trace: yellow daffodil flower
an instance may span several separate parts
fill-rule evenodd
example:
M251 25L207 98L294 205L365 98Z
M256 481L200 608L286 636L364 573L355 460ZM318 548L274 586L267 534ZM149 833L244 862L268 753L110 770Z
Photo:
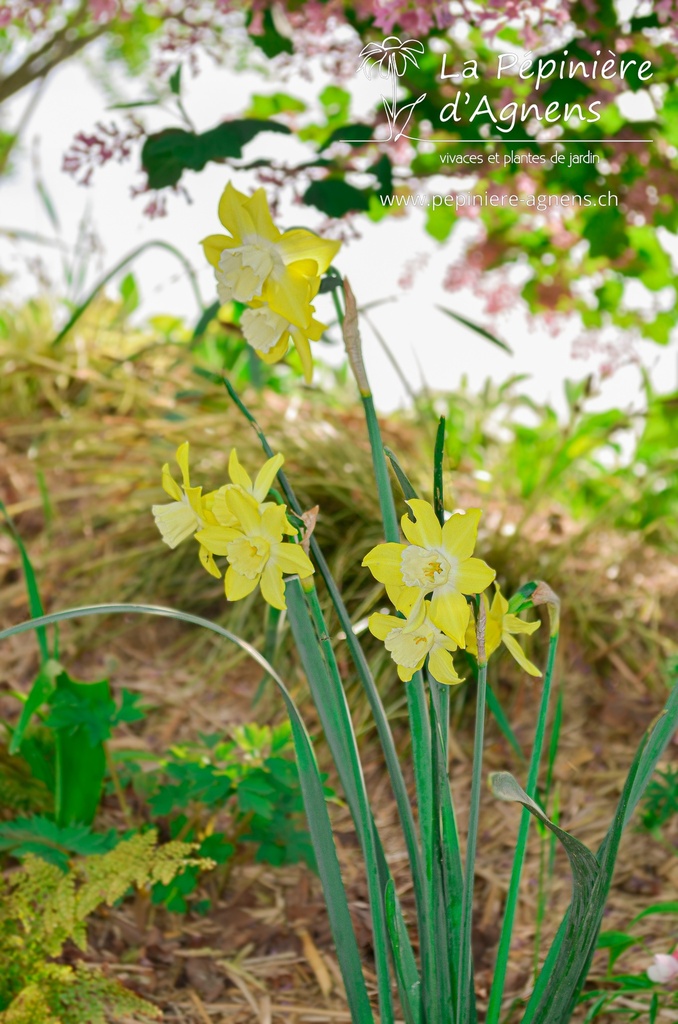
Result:
M206 508L205 503L207 496L202 497L202 487L194 487L190 486L189 461L189 443L185 442L176 449L176 460L182 475L182 486L177 485L166 462L162 468L162 487L173 500L169 503L152 506L152 512L157 526L165 543L172 549L202 528L206 521Z
M407 620L391 615L375 613L370 616L368 626L373 635L383 641L398 669L399 678L407 683L415 672L422 668L428 655L428 671L439 683L454 685L463 682L454 669L451 652L457 649L457 644L436 627L429 617L429 601L423 601L414 607Z
M327 327L313 318L314 308L310 305L308 319L304 326L297 326L267 304L253 303L251 307L243 312L240 318L240 324L245 338L263 361L270 364L280 361L287 352L291 340L300 356L305 380L309 383L312 379L313 365L309 341L318 341Z
M536 677L541 676L540 670L527 658L515 637L516 634L533 634L540 624L539 620L532 622L526 622L508 611L509 604L496 584L496 591L491 606L486 595L482 596L486 611L485 642L485 651L487 660L498 649L501 643L505 645L519 665L529 674ZM473 616L471 616L466 637L466 645L468 650L477 657L477 641Z
M407 615L426 595L432 595L429 614L431 621L461 647L465 647L465 638L470 612L465 596L482 592L493 580L496 574L485 562L473 556L481 509L470 509L465 513L453 514L441 528L432 505L420 499L413 499L407 502L415 517L414 523L407 515L402 517L401 528L410 544L388 543L378 545L365 556L362 564L368 567L376 579L385 584L388 594L398 610Z
M157 526L165 543L172 549L208 524L216 522L211 510L215 495L214 491L202 496L202 486L192 487L190 483L189 462L189 442L185 442L176 449L176 460L182 475L182 486L180 487L173 478L168 463L162 467L162 486L166 493L175 500L169 503L152 506L152 512ZM200 561L209 573L218 578L221 574L214 562L213 556L201 545L199 552Z
M244 598L260 584L262 596L269 604L280 610L286 609L283 574L295 574L305 579L314 572L312 564L300 545L283 541L284 534L295 535L297 531L287 520L285 506L269 504L261 511L255 498L234 488L225 492L224 498L227 508L237 522L237 527L220 525L208 526L198 532L196 538L211 555L225 555L229 563L225 576L225 593L228 600L235 601Z
M219 298L223 304L234 300L247 304L258 298L266 303L282 318L299 327L308 327L312 318L310 304L315 280L325 273L340 247L340 242L324 239L305 229L294 229L282 232L273 223L264 190L260 187L250 198L239 192L229 182L219 202L219 218L230 235L211 235L203 240L205 255L216 271Z
M211 505L211 510L218 524L226 527L237 526L238 521L236 516L231 512L226 500L226 495L230 490L237 489L253 498L262 512L271 503L264 502L277 474L284 462L284 456L279 453L267 460L257 475L254 482L239 461L236 450L234 447L230 452L228 469L231 483L223 486L215 492Z

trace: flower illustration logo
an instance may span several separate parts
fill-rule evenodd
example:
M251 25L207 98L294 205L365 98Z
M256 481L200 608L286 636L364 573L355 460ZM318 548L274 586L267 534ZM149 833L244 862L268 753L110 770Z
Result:
M392 88L390 99L382 95L382 99L389 127L389 135L385 141L396 141L403 136L416 106L426 98L425 93L416 100L399 108L397 100L398 79L404 76L410 63L418 69L417 55L425 52L424 44L414 39L401 40L396 36L388 36L382 43L370 42L360 52L361 61L357 73L362 71L370 81L375 77L390 80Z

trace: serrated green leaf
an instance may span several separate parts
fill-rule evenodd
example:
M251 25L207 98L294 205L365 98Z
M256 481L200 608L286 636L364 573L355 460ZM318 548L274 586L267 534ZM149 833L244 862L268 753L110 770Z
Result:
M0 823L0 851L10 853L15 857L21 857L31 853L67 871L70 856L83 856L105 853L116 845L118 837L113 830L106 833L95 833L87 826L72 826L60 827L52 819L41 816L33 816Z

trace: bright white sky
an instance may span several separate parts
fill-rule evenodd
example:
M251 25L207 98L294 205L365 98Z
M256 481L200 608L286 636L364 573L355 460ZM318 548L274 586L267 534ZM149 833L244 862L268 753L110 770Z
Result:
M572 344L579 332L575 326L556 337L530 326L521 309L511 310L500 322L499 331L516 352L512 358L435 310L440 303L476 321L483 321L483 302L468 291L448 293L441 288L445 270L459 250L458 244L437 244L423 230L423 212L416 211L405 218L388 218L376 225L359 218L360 239L344 246L336 263L350 279L360 304L395 297L370 314L407 378L415 387L422 379L436 389L453 389L465 374L478 389L488 376L499 382L518 372L531 375L522 387L537 400L548 400L563 409L563 379L580 379L601 363L600 354L590 361L571 358ZM218 229L217 202L228 176L224 168L212 164L199 174L186 173L183 180L193 200L189 206L181 197L169 196L169 217L150 221L142 213L146 198L129 199L130 184L142 180L133 163L109 165L95 173L91 188L83 188L61 170L63 157L78 130L88 131L99 121L122 120L120 112L105 110L111 101L82 65L72 64L53 73L33 114L11 179L0 179L0 229L14 228L50 236L53 232L35 187L33 163L36 153L66 240L73 244L84 213L104 247L99 263L93 260L87 286L144 240L164 239L183 251L195 267L204 299L215 299L213 272L204 260L198 240ZM198 78L184 77L184 104L200 131L244 110L249 95L284 90L306 99L316 87L295 77L283 83L212 67L206 61ZM139 258L133 269L141 292L140 320L159 312L185 316L191 324L197 316L195 300L177 262L164 252L152 251ZM26 267L26 257L39 253L46 262L59 293L65 290L56 251L24 243L19 247L0 236L0 267L15 274L2 296L15 300L36 293L36 280ZM366 358L378 407L385 411L405 403L403 387L368 328L363 329ZM661 391L678 388L676 350L645 343L636 348ZM605 383L598 405L642 406L639 372L627 367ZM247 160L266 155L274 144L276 156L295 155L295 141L263 134L246 149ZM309 207L290 207L279 220L281 224L317 226L321 216ZM355 83L355 110L358 115L373 103L378 85L362 78ZM429 262L406 292L397 285L409 260L425 253ZM3 128L10 129L30 98L24 94L8 106ZM316 315L327 322L333 315L329 296L319 296ZM154 130L172 124L169 115L142 113ZM142 82L126 82L124 98L131 100L145 95ZM247 174L234 176L235 185L247 191L255 184Z

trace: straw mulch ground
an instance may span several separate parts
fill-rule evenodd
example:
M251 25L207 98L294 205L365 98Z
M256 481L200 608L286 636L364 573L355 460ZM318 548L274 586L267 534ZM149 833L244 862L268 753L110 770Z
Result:
M211 487L223 483L228 452L234 442L247 466L261 461L256 439L217 392L189 393L195 382L185 365L146 360L111 370L74 355L61 364L43 360L17 363L17 384L0 387L0 496L12 511L39 572L45 605L50 610L92 601L129 600L167 604L214 617L261 644L261 610L251 599L232 609L223 601L218 584L198 568L193 551L170 553L160 544L147 508L160 498L159 467L186 437L194 441L196 475ZM600 530L577 543L578 528L559 512L557 535L550 509L540 511L511 550L496 545L506 575L514 585L552 564L566 601L558 671L567 695L556 773L563 825L594 849L605 832L640 735L663 703L662 664L674 638L678 571L665 557L629 538ZM92 924L90 958L163 1007L166 1022L257 1024L349 1021L318 882L306 868L238 865L206 916L180 919L137 902L101 916ZM86 620L63 629L63 658L76 678L111 677L115 687L136 690L155 708L142 727L117 735L114 744L165 750L170 743L250 720L259 674L216 642L169 622L110 618ZM356 566L380 534L361 417L357 409L327 411L317 394L302 400L270 396L256 408L274 446L285 449L291 477L307 505L321 504L318 534L358 618L376 601L379 592ZM476 980L481 1006L487 994L519 814L484 793L478 858L475 926ZM632 829L624 838L604 928L622 930L648 904L674 896L678 885L675 828L663 845ZM359 693L348 678L373 806L406 912L413 907L392 798ZM369 983L373 980L366 889L355 833L346 811L334 810L339 851ZM517 999L530 991L539 846L533 834L507 991ZM472 696L464 686L453 698L450 746L453 789L463 835L470 775ZM540 686L501 659L495 685L520 741L529 748ZM18 709L10 689L28 690L36 667L35 643L22 636L5 644L1 653L0 716L13 719ZM3 624L26 616L18 557L8 538L0 534L0 618ZM552 936L569 899L567 864L560 852L543 935ZM409 755L399 687L376 659L405 765ZM410 423L385 424L387 440L412 467L422 440ZM493 722L488 723L487 769L522 771ZM658 953L666 950L671 936L670 919L652 918L635 927ZM285 644L277 667L301 696L305 684ZM642 972L649 954L632 948L620 963L628 972ZM282 712L272 693L255 710L264 722ZM455 480L454 504L474 496L468 480ZM500 513L500 496L486 503L486 524ZM119 820L114 799L104 809L102 825ZM492 537L479 546L492 563ZM593 968L600 978L606 966L600 954ZM527 567L538 551L539 571ZM531 654L544 655L538 641Z

